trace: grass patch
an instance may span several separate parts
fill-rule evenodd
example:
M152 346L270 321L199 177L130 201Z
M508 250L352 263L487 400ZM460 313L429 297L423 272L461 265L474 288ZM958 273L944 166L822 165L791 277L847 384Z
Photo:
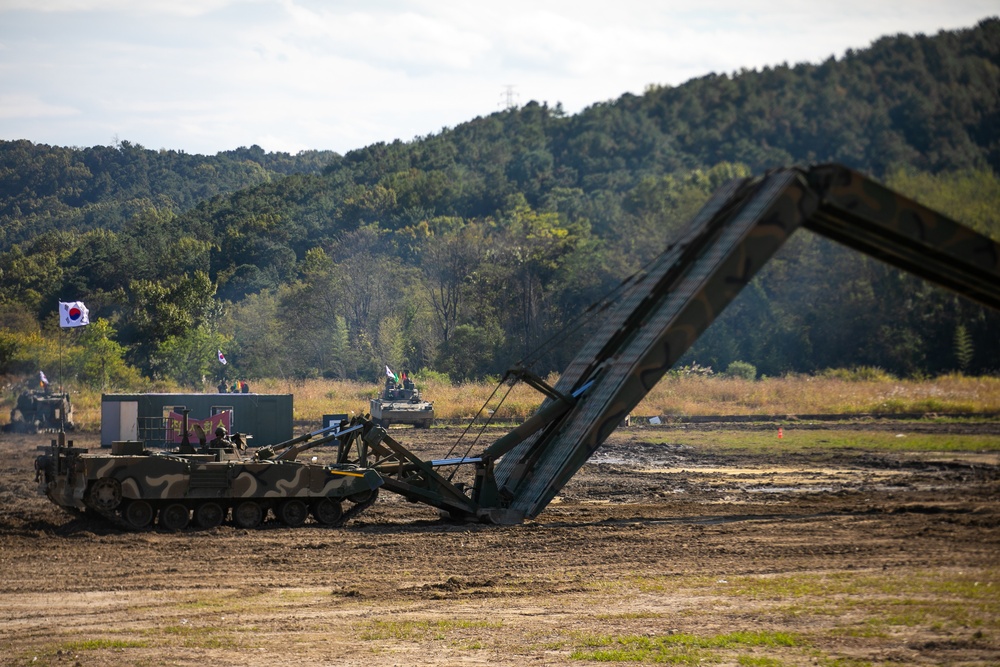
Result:
M746 667L781 667L784 663L781 661L773 658L752 656L739 656L736 664Z
M230 630L211 626L199 626L191 624L170 625L156 632L172 637L179 638L184 647L193 648L230 649L243 645L237 641Z
M98 639L93 639L70 642L62 645L62 650L71 652L113 649L147 648L151 646L150 642L142 640L128 640L120 639L100 638Z
M206 626L198 626L187 624L175 625L167 626L155 632L161 632L168 635L187 636L201 636L219 633L222 629Z
M326 598L326 594L312 590L280 590L277 597L283 602L289 602L302 603L322 600ZM344 597L349 597L349 594Z
M575 660L586 660L602 662L652 662L672 664L695 664L706 661L717 661L718 657L712 650L735 650L745 648L780 648L801 646L801 642L795 634L779 632L748 632L742 631L718 635L702 636L682 633L656 637L630 636L597 636L588 638L583 641L585 648L572 651L571 658Z
M798 375L754 381L737 378L699 377L665 378L654 387L632 413L638 415L737 415L746 414L769 415L882 413L919 413L1000 412L1000 377L967 377L955 374L926 380L899 380L883 374L874 374L863 377L827 373L821 376Z
M663 614L652 612L641 612L627 612L615 614L600 614L593 617L599 620L611 621L620 620L637 620L662 618Z
M903 602L910 598L943 600L954 599L964 604L1000 602L994 581L1000 578L1000 571L992 567L974 571L951 573L938 570L880 574L841 572L804 575L760 576L738 576L729 578L729 586L713 589L718 593L755 599L782 599L802 597L857 596L898 596Z
M779 439L775 430L751 431L738 429L702 431L692 430L651 433L643 436L643 441L652 444L668 442L716 452L765 453L774 454L829 450L858 449L880 451L977 452L1000 450L1000 436L907 433L906 424L900 424L896 432L796 429L794 425L783 424L783 438Z
M233 613L251 608L258 604L261 597L268 593L264 590L256 588L209 595L200 593L188 599L173 603L175 608L181 610L189 610L206 612Z
M816 663L822 667L873 667L873 663L865 660L850 658L840 658L818 657Z
M674 610L673 616L687 619L688 627L698 627L699 608L710 607L716 615L726 608L751 609L780 623L782 619L795 619L796 627L808 626L813 618L821 629L814 639L841 637L882 640L920 629L949 634L969 629L987 637L1000 633L1000 597L997 593L1000 568L981 568L914 570L880 572L850 571L782 575L730 576L723 583L717 576L677 577L624 577L605 591L628 597L639 593L674 594L692 600L690 608ZM658 638L653 644L646 638L599 637L581 640L577 658L599 661L657 661L681 663L715 659L705 651L732 650L748 640L740 635L730 635L731 646L723 647L718 639L680 635L678 639ZM628 618L628 614L601 616L606 623ZM684 646L686 652L666 648Z
M479 629L497 629L502 627L502 621L470 620L376 620L371 622L367 628L360 633L360 639L365 641L382 640L405 640L418 641L430 639L444 640L448 633L462 630Z
M887 637L900 628L930 628L940 632L963 628L1000 630L1000 597L994 584L1000 571L989 568L984 570L959 572L925 571L875 575L845 572L796 576L762 577L732 577L726 587L711 586L714 594L763 602L771 601L786 603L775 607L774 611L797 615L836 616L850 614L854 621L831 631L834 635L865 637Z

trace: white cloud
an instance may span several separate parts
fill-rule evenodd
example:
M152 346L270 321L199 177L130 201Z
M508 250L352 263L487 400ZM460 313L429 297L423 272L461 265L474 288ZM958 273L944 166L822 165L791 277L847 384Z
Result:
M570 113L629 92L640 94L649 84L679 84L692 77L786 62L819 61L850 48L864 48L881 35L967 27L997 10L994 0L961 0L945 4L929 0L841 0L836 6L788 0L762 3L710 0L686 5L629 0L612 3L581 0L478 2L451 0L324 1L309 0L0 0L0 126L0 138L78 145L107 142L113 134L143 145L210 153L256 142L268 150L331 149L343 152L377 141L410 140L497 110L506 84L513 84L519 101L561 102Z
M200 16L223 7L235 4L245 4L248 0L142 0L138 3L133 0L4 0L3 10L29 10L48 13L67 12L135 12L193 17Z
M63 118L78 115L79 110L70 106L57 105L47 103L35 95L19 93L0 94L0 120L43 118Z

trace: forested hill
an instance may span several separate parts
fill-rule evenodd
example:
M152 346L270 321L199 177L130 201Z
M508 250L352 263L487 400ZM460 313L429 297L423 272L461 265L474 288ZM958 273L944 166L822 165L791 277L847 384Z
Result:
M344 155L284 156L294 175L239 154L216 156L137 179L141 205L125 209L129 187L109 170L100 188L74 167L81 152L11 143L33 157L32 186L20 184L16 157L4 161L2 207L23 239L0 254L0 321L10 333L6 349L0 339L0 371L25 369L25 338L37 321L50 325L57 300L84 299L107 324L86 334L124 346L119 351L145 374L193 382L222 371L214 361L216 347L226 348L234 365L245 375L377 377L384 365L437 370L456 379L499 372L569 323L582 336L594 322L574 322L575 316L661 249L676 229L728 178L795 163L837 161L862 170L1000 239L1000 21L991 18L970 29L927 36L894 36L827 62L714 75L594 105L576 116L535 102L409 142L373 145ZM750 362L769 374L871 364L901 374L1000 370L998 316L803 232L755 281L688 357L721 370L734 360ZM537 372L561 368L574 351L572 341L542 357ZM60 220L59 231L26 237L40 220ZM170 177L173 195L157 198L160 177ZM58 215L21 202L59 202ZM113 149L86 149L105 154L142 150L124 144Z
M153 151L124 140L112 147L68 148L38 145L26 140L0 142L0 251L50 230L119 229L138 212L153 207L179 213L210 197L265 183L276 177L297 173L318 173L340 156L330 151L306 151L293 156L286 153L266 153L258 146L222 152L211 157L168 150Z

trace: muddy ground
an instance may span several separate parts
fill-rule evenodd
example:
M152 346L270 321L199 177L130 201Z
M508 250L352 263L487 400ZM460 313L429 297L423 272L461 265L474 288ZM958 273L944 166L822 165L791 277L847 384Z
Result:
M908 425L911 429L960 431L997 436L997 446L986 452L912 453L840 448L787 454L777 459L760 454L715 452L684 445L678 428L621 428L540 516L520 526L461 525L441 520L435 510L383 492L375 506L340 530L308 525L294 530L273 522L249 531L226 525L210 530L128 533L63 513L35 491L32 459L51 436L0 436L0 665L582 665L615 662L747 665L1000 665L1000 423L958 425ZM436 456L456 439L460 429L400 430L391 433L418 453ZM96 447L97 435L77 435L76 445ZM879 424L837 425L835 429L878 429Z

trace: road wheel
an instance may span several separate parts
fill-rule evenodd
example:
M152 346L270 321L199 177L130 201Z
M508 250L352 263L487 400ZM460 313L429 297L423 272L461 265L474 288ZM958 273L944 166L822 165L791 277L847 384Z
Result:
M312 513L315 519L320 523L326 525L331 525L337 523L341 518L343 514L341 503L339 501L328 498L323 498L318 500L313 504Z
M287 525L293 527L298 527L304 524L308 515L308 509L306 505L303 501L296 499L291 499L282 503L279 508L279 518Z
M90 486L88 502L92 507L100 511L111 511L118 507L122 499L121 492L121 486L118 480L106 477L95 480Z
M199 527L205 529L217 527L223 522L225 513L223 509L218 503L212 502L204 502L197 506L195 510L195 521Z
M233 519L237 526L248 529L258 527L263 522L264 513L259 503L252 501L244 501L235 507L233 514Z
M133 500L126 505L123 515L126 522L131 528L138 530L147 528L152 522L155 514L151 505L146 500Z
M170 503L160 511L159 521L160 527L169 531L180 531L188 526L190 519L190 512L188 508L182 504L178 503Z
M348 496L348 500L353 503L358 504L364 503L369 501L372 497L375 491L371 489L360 491L355 493Z

